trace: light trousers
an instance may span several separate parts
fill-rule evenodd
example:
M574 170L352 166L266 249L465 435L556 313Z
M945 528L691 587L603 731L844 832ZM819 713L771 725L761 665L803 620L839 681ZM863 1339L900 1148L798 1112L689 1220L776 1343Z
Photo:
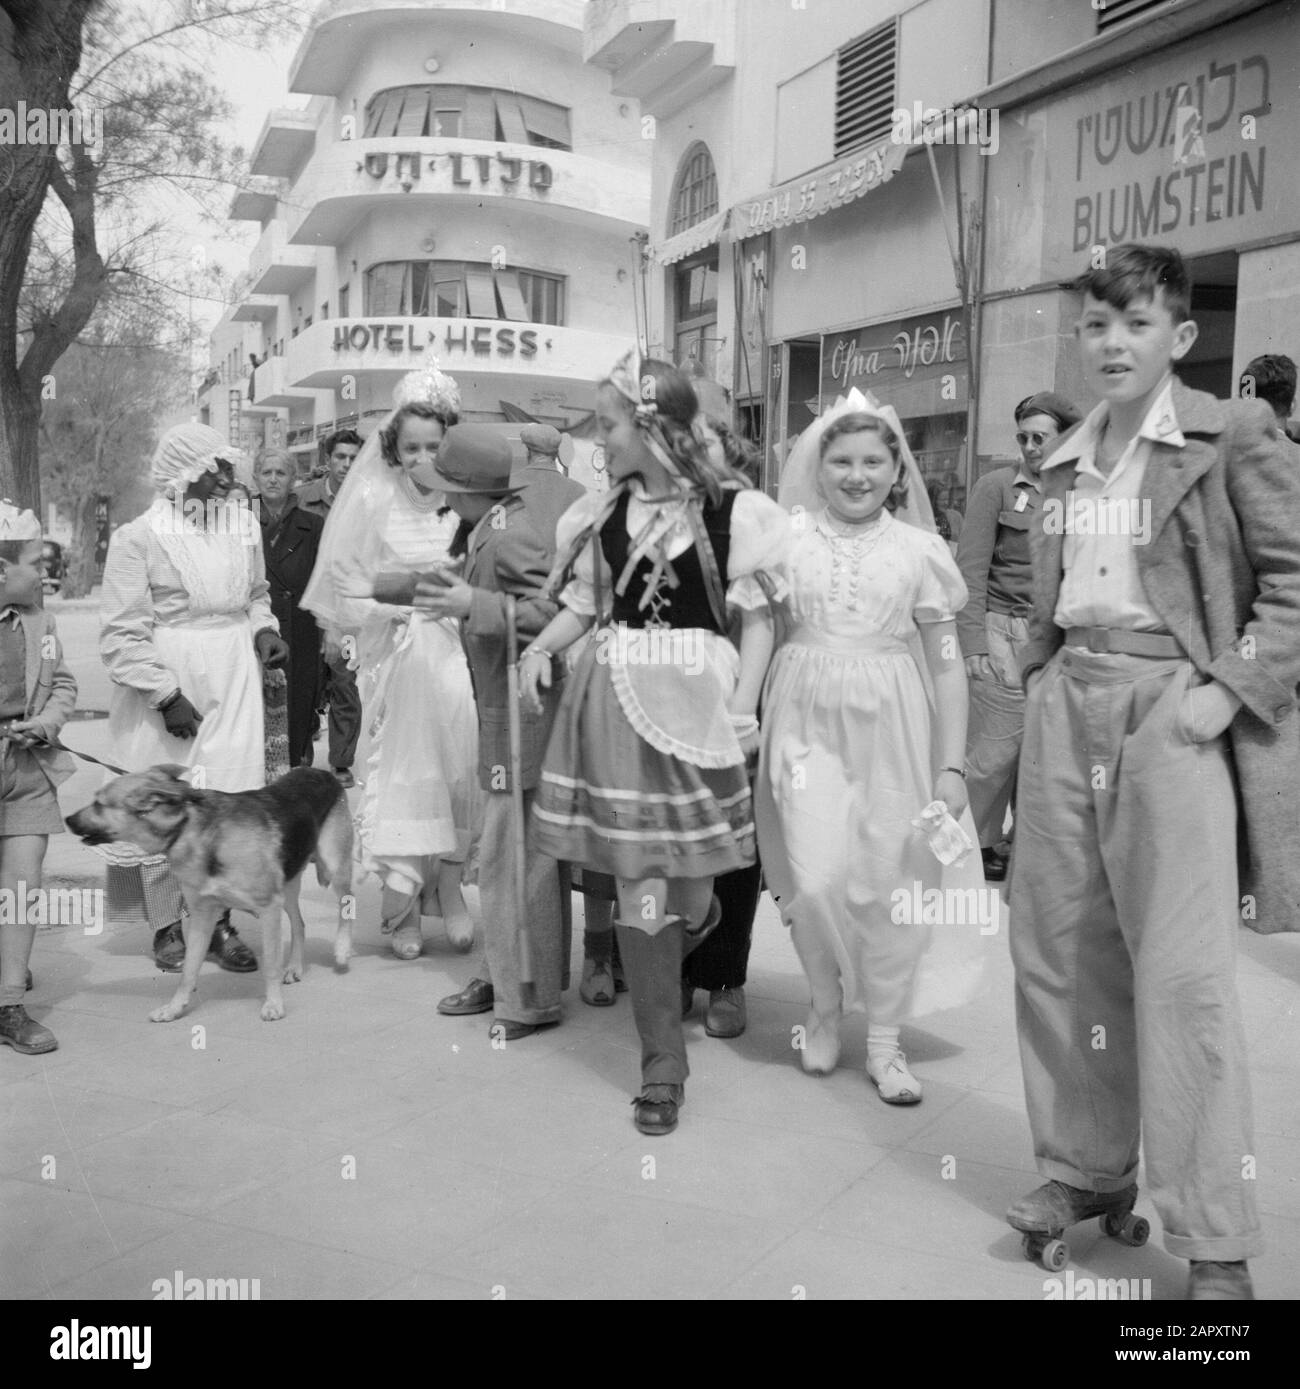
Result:
M1185 1259L1242 1260L1261 1251L1262 1241L1255 1206L1250 1092L1235 976L1237 931L1236 802L1225 736L1194 744L1177 727L1178 706L1193 677L1189 663L1065 649L1055 655L1028 696L1019 781L1011 895L1011 946L1016 978L1016 1009L1026 1098L1038 1167L1043 1176L1095 1191L1117 1191L1135 1181L1141 1140L1148 1189L1163 1224L1168 1252Z

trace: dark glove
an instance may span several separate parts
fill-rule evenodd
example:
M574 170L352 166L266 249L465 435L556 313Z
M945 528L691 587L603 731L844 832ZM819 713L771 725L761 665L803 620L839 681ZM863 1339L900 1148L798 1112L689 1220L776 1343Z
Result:
M183 739L197 737L198 725L204 717L190 702L181 691L177 691L159 706L168 732L173 736Z
M291 650L287 643L271 629L264 629L255 635L255 650L263 666L269 669L280 668L287 664Z

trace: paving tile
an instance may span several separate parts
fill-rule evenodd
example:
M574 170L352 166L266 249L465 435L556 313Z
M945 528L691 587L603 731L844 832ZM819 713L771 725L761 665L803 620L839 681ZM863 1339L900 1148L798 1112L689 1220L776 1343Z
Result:
M42 1166L51 1160L57 1165L68 1162L74 1153L102 1139L148 1125L176 1111L174 1107L151 1100L86 1090L51 1080L31 1079L0 1087L0 1173L19 1175L29 1180L40 1179Z
M462 1085L446 1086L460 1096L412 1120L388 1128L384 1141L421 1156L507 1170L527 1175L582 1174L607 1160L633 1137L627 1114L615 1107L513 1076L467 1096Z
M454 1247L426 1265L426 1270L503 1288L507 1301L518 1290L525 1294L543 1293L557 1299L683 1299L712 1297L793 1232L790 1224L633 1195L556 1183L517 1220L499 1224L490 1232Z
M0 1228L3 1232L4 1257L0 1259L0 1297L6 1300L50 1295L67 1280L97 1267L105 1268L100 1296L144 1296L142 1292L116 1292L125 1285L118 1272L119 1262L137 1247L188 1224L188 1217L178 1212L68 1189L45 1182L0 1180Z
M385 1139L369 1139L349 1146L286 1176L284 1164L277 1164L275 1179L250 1194L213 1203L205 1218L387 1262L412 1271L425 1265L440 1252L507 1220L515 1219L550 1183L498 1166L461 1164L389 1144Z
M365 1258L315 1244L300 1243L264 1232L236 1228L196 1218L117 1258L112 1266L102 1266L58 1284L53 1295L67 1300L122 1297L152 1300L175 1295L178 1285L187 1300L194 1300L194 1289L184 1293L186 1280L203 1279L223 1280L224 1288L213 1288L214 1298L224 1292L228 1301L244 1296L252 1300L369 1298L391 1284L403 1271L385 1261ZM245 1280L234 1286L225 1280Z
M774 1223L803 1223L885 1157L885 1150L860 1141L805 1134L694 1114L689 1101L676 1132L659 1140L633 1132L617 1151L585 1175L585 1184L615 1193L652 1195L655 1199L768 1220Z
M278 1177L286 1167L297 1169L320 1157L320 1140L234 1117L211 1116L179 1111L128 1133L104 1139L73 1153L72 1161L59 1164L55 1184L69 1190L88 1190L97 1198L106 1196L195 1215L222 1199L239 1199Z
M1036 1172L1030 1133L1024 1111L1023 1100L990 1092L974 1092L965 1096L909 1138L905 1144L910 1150L942 1157L951 1155L958 1163L975 1162L1027 1173ZM916 1110L919 1116L925 1101Z

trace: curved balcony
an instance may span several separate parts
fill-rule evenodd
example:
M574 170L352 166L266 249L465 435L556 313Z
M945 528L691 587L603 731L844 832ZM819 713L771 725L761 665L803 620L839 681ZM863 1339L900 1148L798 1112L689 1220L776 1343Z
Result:
M248 276L250 292L262 296L291 294L304 283L313 279L316 273L316 252L312 247L289 244L285 223L273 220L267 227L250 255Z
M624 169L584 155L530 145L439 137L392 137L341 142L315 154L292 191L292 205L308 209L296 224L290 224L288 241L301 245L340 245L357 222L377 209L432 195L444 204L483 208L485 212L523 210L559 222L627 235L646 226L649 215L649 172Z
M593 0L584 14L584 60L611 73L613 93L638 98L644 111L661 117L673 113L729 78L735 71L735 12L737 0L692 0L689 5L676 0Z
M341 390L359 377L379 373L394 377L429 366L433 359L460 382L467 408L494 409L500 396L514 398L522 387L533 393L552 391L562 398L580 387L592 388L629 347L632 337L573 328L483 319L399 318L351 318L324 320L303 331L286 346L287 375L292 387Z
M278 297L259 294L245 296L230 315L232 321L255 322L274 321L278 315L280 304Z
M258 366L252 374L254 403L245 405L245 410L268 410L289 407L298 402L312 398L312 392L290 385L288 359L284 356L273 356ZM248 401L248 376L243 381L243 398Z
M269 113L254 146L250 161L250 171L253 175L278 178L293 178L314 147L316 139L316 117L308 111L277 109Z
M382 41L386 30L394 24L419 19L428 22L432 40L440 19L468 20L488 26L495 25L520 41L521 51L532 41L570 48L577 56L580 50L584 5L583 0L510 0L509 9L499 8L490 0L403 0L378 4L365 0L330 0L320 6L292 62L289 89L294 92L336 95L354 70L357 54Z

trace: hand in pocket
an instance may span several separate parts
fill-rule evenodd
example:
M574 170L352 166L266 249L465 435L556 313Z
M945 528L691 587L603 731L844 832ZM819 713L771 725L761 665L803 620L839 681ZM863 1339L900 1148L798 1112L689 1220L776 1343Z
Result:
M1240 707L1240 700L1217 681L1189 688L1183 695L1178 708L1177 723L1178 729L1189 742L1200 743L1212 740L1228 728Z

